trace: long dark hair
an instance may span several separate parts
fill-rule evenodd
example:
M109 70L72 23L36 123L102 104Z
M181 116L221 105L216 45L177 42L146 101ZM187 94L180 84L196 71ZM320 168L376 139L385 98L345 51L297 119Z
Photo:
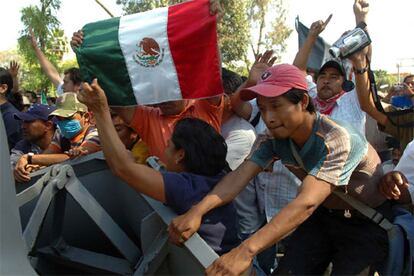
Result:
M185 155L183 161L186 171L196 174L208 176L213 176L228 168L228 165L226 161L227 146L223 137L209 124L199 119L193 118L185 118L178 121L175 126L171 139L176 149L184 149Z

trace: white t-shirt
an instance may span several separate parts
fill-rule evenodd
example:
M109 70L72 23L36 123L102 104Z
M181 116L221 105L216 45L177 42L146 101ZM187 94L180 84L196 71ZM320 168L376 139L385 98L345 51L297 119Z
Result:
M63 82L59 84L56 89L57 95L58 96L62 96L64 92L63 87Z
M256 99L254 99L248 102L251 104L252 110L251 117L249 118L249 122L253 122L251 121L256 117L259 112L259 110ZM261 116L260 117L259 121L255 127L256 133L259 134L263 133L267 128Z
M225 140L228 148L226 159L231 169L234 170L242 163L250 152L256 138L255 130L251 124L239 116L233 115L230 119L223 123L221 129L221 133Z
M394 171L398 171L404 174L408 181L408 189L411 197L411 201L414 202L414 140L408 144L399 162L395 168Z

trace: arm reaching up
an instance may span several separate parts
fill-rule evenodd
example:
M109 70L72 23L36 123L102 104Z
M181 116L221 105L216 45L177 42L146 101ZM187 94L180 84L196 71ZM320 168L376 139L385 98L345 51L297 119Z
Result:
M320 33L322 33L330 21L332 17L332 13L325 21L320 20L313 23L312 24L307 37L304 43L297 53L293 62L293 64L301 70L305 72L306 72L308 60L313 47Z
M357 25L362 22L367 22L367 18L369 10L369 4L368 0L355 0L353 7L356 22L356 26Z
M30 27L29 32L30 30L31 40L31 44L33 48L37 58L38 59L42 69L45 73L54 86L57 87L62 83L62 79L58 71L54 65L50 62L38 46L37 43L36 38L34 34L32 29Z
M12 88L13 93L17 93L19 90L18 74L20 67L20 65L15 61L11 61L10 64L9 68L9 72L12 77L13 81L13 90Z
M277 57L273 57L273 50L268 50L263 54L259 54L256 59L249 72L249 75L247 81L241 85L238 89L231 97L231 105L236 114L246 120L250 120L251 115L252 111L252 108L249 102L242 101L239 95L241 90L248 87L254 86L258 81L261 77L265 70L274 65L275 60L276 62Z

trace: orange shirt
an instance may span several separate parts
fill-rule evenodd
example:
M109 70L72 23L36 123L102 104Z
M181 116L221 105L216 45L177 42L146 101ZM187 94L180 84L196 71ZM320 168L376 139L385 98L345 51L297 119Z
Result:
M202 120L212 125L220 134L220 132L224 102L222 98L219 105L213 105L207 100L194 100L190 101L183 112L177 115L162 115L160 110L156 108L141 106L136 107L134 116L130 125L147 145L149 149L149 154L157 156L164 162L164 151L167 146L167 142L171 136L176 122L180 119L188 117L197 118Z

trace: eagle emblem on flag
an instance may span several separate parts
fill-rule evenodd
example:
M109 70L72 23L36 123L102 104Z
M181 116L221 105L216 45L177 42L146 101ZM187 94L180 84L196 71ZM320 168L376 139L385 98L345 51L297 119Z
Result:
M156 40L152 38L146 37L145 37L137 44L138 48L138 49L134 56L134 60L140 65L144 67L155 67L159 65L163 60L164 56L164 49L160 47Z

